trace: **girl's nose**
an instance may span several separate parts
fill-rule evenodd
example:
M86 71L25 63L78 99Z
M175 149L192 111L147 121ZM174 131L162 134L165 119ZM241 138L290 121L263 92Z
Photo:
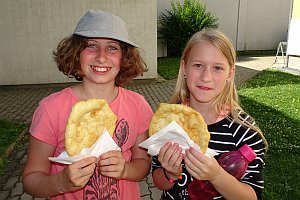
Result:
M107 59L106 52L104 48L99 48L96 54L96 59L101 63L102 63Z
M207 82L208 82L212 80L212 72L209 67L204 67L202 71L201 70L201 75L200 77L202 81Z

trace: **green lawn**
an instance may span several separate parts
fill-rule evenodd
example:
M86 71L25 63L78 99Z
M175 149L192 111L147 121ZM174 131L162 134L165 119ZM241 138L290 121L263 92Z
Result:
M300 77L286 73L275 71L264 71L254 77L239 89L239 93L242 104L245 110L249 112L255 119L264 133L266 138L269 143L269 150L267 153L265 171L265 189L263 195L263 199L272 200L282 199L289 200L300 198L300 186L299 182L300 178L300 139L299 135L300 125Z
M265 188L263 192L263 199L270 200L290 200L299 199L300 195L300 134L300 103L300 76L290 74L278 71L270 70L265 70L255 76L245 84L239 88L239 94L242 107L255 118L257 123L262 130L269 144L269 149L266 156L266 162L264 174L265 180ZM166 58L158 60L158 71L162 77L169 79L177 77L177 73L179 65L179 58Z
M6 165L8 161L6 153L10 145L15 142L17 148L18 142L17 140L20 134L21 133L26 129L26 125L12 122L6 120L0 119L0 164L0 175L2 171L2 170Z

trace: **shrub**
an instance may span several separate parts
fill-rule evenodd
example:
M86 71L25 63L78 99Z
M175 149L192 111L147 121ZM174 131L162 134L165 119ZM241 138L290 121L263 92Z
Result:
M179 0L171 0L171 10L166 10L166 13L162 13L159 17L159 21L158 32L162 39L163 39L163 43L167 45L168 49L168 56L180 56L182 51L183 50L188 39L195 33L205 28L218 28L218 18L211 13L206 10L206 6L201 4L196 0L184 0L182 4Z

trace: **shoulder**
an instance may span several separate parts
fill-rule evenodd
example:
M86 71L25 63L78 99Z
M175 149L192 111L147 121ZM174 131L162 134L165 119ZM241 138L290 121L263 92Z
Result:
M122 95L127 97L130 98L134 98L143 99L144 97L138 93L127 89L122 87L119 88Z
M69 86L68 88L64 88L63 90L53 93L50 95L46 97L40 101L40 105L46 106L47 107L51 107L51 106L55 107L59 104L63 104L61 103L66 102L66 99L70 99L72 96L72 90Z
M43 110L50 115L55 115L53 116L59 115L63 113L69 113L72 107L75 103L79 101L74 95L70 86L58 92L56 92L46 97L42 100L41 100L37 109L38 110Z
M228 149L230 150L234 150L239 147L243 144L253 145L255 144L259 144L260 148L264 148L263 141L261 135L256 131L242 124L230 116L214 124L208 125L208 129L211 134L211 138L210 142L211 148L215 148L220 150L223 151ZM244 120L248 120L250 116L246 114L242 116Z
M148 105L147 101L145 100L144 96L141 95L133 91L127 90L129 89L121 88L120 86L120 96L123 101L130 102L133 104L138 105L143 105L147 104Z
M244 112L241 113L239 113L239 120L233 118L232 115L226 117L222 120L213 124L209 125L208 126L209 129L213 131L224 130L225 130L229 131L233 133L237 131L242 131L240 132L247 131L255 131L253 130L241 122L246 122L249 124L255 124L254 120L251 116Z

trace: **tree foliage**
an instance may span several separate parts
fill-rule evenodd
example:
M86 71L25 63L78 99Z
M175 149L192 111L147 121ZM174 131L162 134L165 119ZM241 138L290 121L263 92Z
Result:
M184 0L182 4L179 0L171 0L171 10L166 10L166 13L162 13L159 17L159 21L158 32L160 36L163 40L163 43L167 45L168 49L168 56L180 56L181 53L186 43L191 36L195 33L205 28L218 28L218 19L215 15L211 13L206 10L206 6L201 4L198 0Z

